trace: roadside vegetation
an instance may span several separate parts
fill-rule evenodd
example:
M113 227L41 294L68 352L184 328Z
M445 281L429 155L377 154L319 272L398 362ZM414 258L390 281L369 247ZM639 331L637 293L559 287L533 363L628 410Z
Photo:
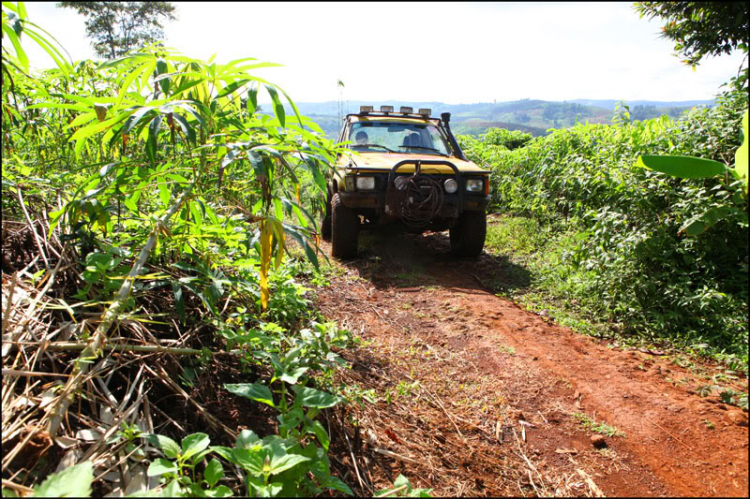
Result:
M674 121L666 117L632 122L626 107L621 109L619 121L613 125L578 125L527 142L521 147L507 147L512 142L497 140L503 133L492 131L479 139L463 136L459 140L470 158L492 168L492 211L499 214L488 229L487 250L504 255L532 271L533 286L511 290L510 295L536 310L548 309L561 323L597 336L616 336L621 342L667 343L728 359L739 358L747 366L748 322L748 208L745 183L728 174L708 179L678 179L635 165L640 155L669 154L713 159L733 168L735 153L742 141L742 118L748 106L747 93L734 86L717 97L717 105L710 109L696 109ZM708 230L690 237L686 228L708 212L722 214Z
M336 353L356 341L352 334L325 320L314 308L297 276L318 277L317 220L325 191L325 174L337 150L316 124L296 112L286 117L281 99L295 106L279 86L252 75L254 69L274 65L249 58L225 63L198 60L152 45L105 62L69 62L52 36L28 20L23 4L4 3L2 77L3 351L3 494L102 495L107 493L198 497L315 495L330 490L351 495L350 487L337 477L328 458L331 424L321 424L322 413L344 403L347 396L330 382L333 371L346 363ZM31 75L25 45L36 42L53 57L58 67ZM273 117L256 113L258 92L267 92L272 101Z

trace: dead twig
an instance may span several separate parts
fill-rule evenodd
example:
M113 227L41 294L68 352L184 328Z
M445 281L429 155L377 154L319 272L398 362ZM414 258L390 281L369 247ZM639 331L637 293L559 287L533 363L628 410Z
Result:
M400 455L388 450L375 447L371 449L374 450L373 451L391 458L399 460L408 463L417 465L419 464L416 460Z
M409 486L407 485L402 485L392 490L382 494L379 494L378 497L387 497L395 495L399 492L407 488Z
M690 450L692 450L692 448L681 440L672 434L667 430L656 422L648 420L650 422L659 428L663 431L669 436L676 440L676 441L680 443Z
M2 335L6 332L11 310L13 301L12 300L16 284L17 284L18 274L14 273L9 290L7 303L2 323Z
M17 190L17 198L27 221L38 249L41 256L45 264L45 267L48 273L50 271L50 267L48 259L41 244L37 233L33 223L29 215L27 210L22 196L20 186Z
M158 353L164 353L176 355L198 355L203 354L201 350L186 348L181 348L167 347L159 345L141 345L119 344L111 345L107 344L102 346L103 351L137 352ZM50 351L83 351L88 345L87 343L71 342L54 342L47 344L46 349Z

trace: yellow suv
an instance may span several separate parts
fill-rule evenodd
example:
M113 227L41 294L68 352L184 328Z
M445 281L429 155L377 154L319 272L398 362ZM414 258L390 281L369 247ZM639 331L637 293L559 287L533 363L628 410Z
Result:
M489 173L466 159L450 129L450 113L443 113L440 118L431 117L430 109L420 109L416 114L411 107L401 107L398 113L390 106L382 106L376 113L371 106L362 106L359 113L347 115L338 139L338 143L349 142L348 148L355 154L339 154L329 185L326 212L322 227L323 238L332 242L332 256L340 258L351 258L357 255L359 231L370 226L400 223L414 232L450 230L451 253L461 256L477 256L482 252L486 233L486 210L489 200Z

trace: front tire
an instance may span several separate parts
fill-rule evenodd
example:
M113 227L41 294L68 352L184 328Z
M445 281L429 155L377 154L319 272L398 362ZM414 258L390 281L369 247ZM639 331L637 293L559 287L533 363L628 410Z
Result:
M332 212L330 192L328 193L326 204L324 217L321 224L321 235L324 241L330 241L332 236Z
M345 206L342 202L338 193L333 195L331 203L331 229L332 256L340 259L352 258L356 256L358 248L359 216L352 210Z
M450 229L450 239L451 253L457 256L468 257L478 257L482 252L486 236L486 213L483 211L465 211L456 223L454 227Z

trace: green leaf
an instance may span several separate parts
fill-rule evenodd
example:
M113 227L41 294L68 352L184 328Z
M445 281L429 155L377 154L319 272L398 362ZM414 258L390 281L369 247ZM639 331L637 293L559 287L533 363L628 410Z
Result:
M725 173L728 170L724 164L712 160L686 156L665 156L642 155L638 160L636 166L647 168L676 177L688 179L708 178Z
M17 58L22 68L25 72L29 72L29 63L28 58L25 52L20 45L20 41L15 31L11 28L9 24L6 24L4 19L2 29L8 36L15 50Z
M274 497L278 495L283 489L283 484L276 482L265 485L252 483L253 488L257 491L259 497Z
M215 497L217 498L230 497L233 495L233 491L228 487L224 485L221 485L212 490L206 490L202 492L207 497Z
M301 367L288 371L284 371L279 378L283 381L292 385L296 384L300 376L301 376L310 368L306 367Z
M223 458L232 463L237 464L234 457L233 452L234 454L234 449L229 447L223 446L211 446L210 449L213 453L214 452Z
M332 407L340 402L339 398L330 393L307 387L292 387L296 389L296 395L294 404L306 407L317 408L322 409Z
M159 193L160 199L165 208L169 206L169 201L171 197L171 192L164 181L160 181L158 184Z
M157 139L163 117L161 114L157 114L153 119L150 124L148 130L148 138L146 146L146 150L152 162L156 160Z
M688 236L695 236L701 234L714 225L725 218L730 212L730 208L726 206L715 207L708 210L702 214L689 220L679 230L679 232L683 232Z
M284 108L280 100L276 89L269 85L264 85L270 95L273 102L274 112L279 122L281 127L285 127L285 113Z
M182 130L185 135L187 139L190 143L195 144L196 142L196 136L194 128L190 125L184 117L180 115L175 113L173 114L173 118L178 124Z
M161 476L167 473L178 473L179 469L178 465L174 462L163 458L158 458L150 464L147 473L148 476Z
M120 87L117 100L115 103L115 109L119 108L122 101L127 93L130 86L136 78L138 78L143 72L148 70L150 66L151 62L150 61L143 64L131 72L124 81L122 86Z
M325 485L327 488L339 491L351 496L354 495L352 491L349 486L336 476L330 476L330 477Z
M253 445L257 443L260 439L252 430L242 430L236 440L235 447L240 448L249 448Z
M264 457L264 453L258 450L258 451L247 449L233 449L231 461L241 467L250 474L256 475L260 475L263 473Z
M244 80L240 80L232 83L223 88L217 95L214 99L219 99L230 94L246 84L251 80L246 79Z
M92 491L91 484L94 480L93 469L92 465L90 461L85 461L62 471L58 473L54 473L47 477L41 485L35 488L34 493L34 497L89 497Z
M209 447L210 439L208 435L204 433L194 433L183 438L182 443L182 457L186 459L195 455Z
M175 441L168 437L157 434L148 434L143 437L150 443L161 450L168 458L176 459L180 453L181 449L179 445Z
M281 448L278 447L274 449L274 453L271 457L270 464L270 474L278 474L294 467L302 463L311 460L307 457L296 454L290 454Z
M224 388L233 394L242 396L258 402L266 404L272 407L276 407L274 403L272 393L268 386L256 383L254 384L224 384Z
M156 70L157 76L159 75L166 74L168 70L167 62L163 59L159 58L156 63ZM160 80L159 84L162 91L165 95L169 93L169 90L171 85L171 81L168 77Z
M253 88L249 89L248 92L247 109L250 114L254 113L257 108L257 103L258 87L253 85Z
M330 442L330 438L326 430L323 426L319 421L313 421L311 427L322 447L326 450L328 450Z
M749 136L748 127L749 113L746 109L742 123L742 128L744 139L742 144L735 154L735 170L740 178L744 178L745 192L748 193L748 150L749 146L748 144Z
M220 462L216 459L212 459L208 464L204 472L204 478L208 483L210 488L213 488L218 481L224 476L224 472L223 467Z
M180 486L179 481L175 479L170 482L167 486L162 489L162 497L177 497L181 496L182 492L182 488Z

